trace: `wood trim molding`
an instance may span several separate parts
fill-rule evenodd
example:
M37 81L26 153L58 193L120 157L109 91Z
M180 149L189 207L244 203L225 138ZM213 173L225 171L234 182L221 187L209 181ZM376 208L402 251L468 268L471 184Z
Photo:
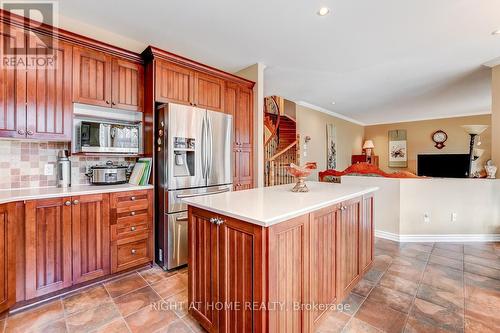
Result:
M338 177L351 174L370 175L376 175L387 178L426 178L424 177L420 177L410 172L404 171L397 172L393 173L387 173L383 171L376 166L368 163L358 163L350 166L343 171L339 171L331 169L319 172L319 180L323 182L325 177L330 176Z
M227 72L221 70L198 62L184 57L161 49L154 46L148 46L142 53L142 57L146 62L150 62L154 59L159 59L174 63L193 70L217 76L223 79L247 86L252 89L255 84L254 82L237 76Z
M143 61L140 54L130 51L87 37L62 29L54 27L44 23L40 23L34 20L14 14L0 8L0 22L4 23L25 29L30 29L31 31L49 36L71 43L85 47L108 53L111 55L116 56L138 62L143 64Z

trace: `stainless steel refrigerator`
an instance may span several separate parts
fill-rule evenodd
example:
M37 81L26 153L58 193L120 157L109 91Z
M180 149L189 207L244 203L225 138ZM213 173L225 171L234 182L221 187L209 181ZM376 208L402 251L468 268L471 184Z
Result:
M187 263L188 250L187 237L187 207L181 200L187 197L210 195L231 191L232 187L232 116L225 114L195 107L169 103L161 106L157 109L156 130L156 189L157 193L156 216L157 220L156 241L156 262L165 269L169 270Z

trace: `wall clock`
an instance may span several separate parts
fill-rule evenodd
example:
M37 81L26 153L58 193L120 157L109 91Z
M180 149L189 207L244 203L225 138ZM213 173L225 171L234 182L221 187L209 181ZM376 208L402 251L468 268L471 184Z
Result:
M448 138L448 136L444 131L440 130L438 130L432 134L432 139L435 143L435 147L439 149L441 149L446 146L445 145L444 142L446 142Z

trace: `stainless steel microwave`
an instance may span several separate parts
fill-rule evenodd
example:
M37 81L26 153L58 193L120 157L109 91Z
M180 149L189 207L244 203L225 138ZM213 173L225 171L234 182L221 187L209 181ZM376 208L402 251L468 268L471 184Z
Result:
M97 121L92 121L84 120L79 123L77 130L77 148L80 152L101 153L117 153L138 154L140 145L140 125L134 124L127 124Z

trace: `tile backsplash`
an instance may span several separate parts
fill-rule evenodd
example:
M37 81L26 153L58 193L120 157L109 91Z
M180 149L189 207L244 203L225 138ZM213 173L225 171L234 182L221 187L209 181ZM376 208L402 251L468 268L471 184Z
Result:
M29 187L37 187L56 186L56 171L55 166L58 152L63 149L69 149L68 143L54 142L29 142L5 140L0 140L0 189L24 188ZM95 157L71 156L70 158L72 165L72 185L89 184L89 179L85 174L90 166L103 163L110 160L116 163L130 164L135 162L135 158L113 157ZM48 176L44 175L45 165L50 164L54 165L54 170L53 175Z

